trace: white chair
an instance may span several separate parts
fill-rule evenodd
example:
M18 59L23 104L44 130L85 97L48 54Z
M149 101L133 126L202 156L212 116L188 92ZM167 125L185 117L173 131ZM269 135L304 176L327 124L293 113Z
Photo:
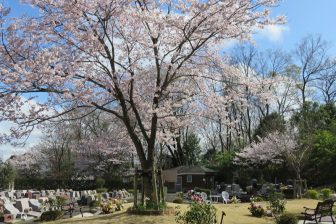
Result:
M223 204L225 204L223 203L227 204L229 200L229 193L225 191L222 192Z

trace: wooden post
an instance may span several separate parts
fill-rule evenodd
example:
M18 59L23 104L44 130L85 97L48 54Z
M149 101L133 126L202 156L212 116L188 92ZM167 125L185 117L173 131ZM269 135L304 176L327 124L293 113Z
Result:
M142 170L142 176L141 174L142 182L142 189L141 202L143 206L145 202L144 185L144 178L143 177L144 173Z
M156 180L156 174L154 164L152 167L152 177L153 197L152 195L153 199L154 205L157 206L157 210L159 208L158 197L157 185Z
M161 191L162 191L161 187L160 176L159 172L160 172L158 169L156 173L159 186L158 191L158 201L159 203L162 202L162 195Z
M164 186L163 182L162 169L160 169L159 178L160 187L162 203L165 204L165 197Z
M305 189L304 187L304 192L306 192L308 188L307 185L307 179L305 179L304 181L304 185Z
M138 183L137 185L138 177L138 171L136 168L135 171L133 183L134 185L133 184L134 192L134 208L137 208L137 187Z

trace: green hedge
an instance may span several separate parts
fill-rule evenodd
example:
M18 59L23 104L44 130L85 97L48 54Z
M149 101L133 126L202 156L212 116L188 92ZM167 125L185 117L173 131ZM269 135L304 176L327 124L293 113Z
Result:
M280 217L276 220L276 224L296 224L298 223L298 219L295 214L289 213L283 213L283 214L279 216Z
M96 188L96 184L95 180L67 180L47 178L42 179L40 178L21 178L15 180L15 185L16 189L35 189L39 190L46 189L71 189L79 191L83 190L94 189ZM104 185L107 189L114 190L131 188L133 187L133 183L124 183L120 180L106 180Z
M62 218L64 214L62 211L56 210L54 211L49 211L43 212L40 218L41 221L52 221L57 220Z

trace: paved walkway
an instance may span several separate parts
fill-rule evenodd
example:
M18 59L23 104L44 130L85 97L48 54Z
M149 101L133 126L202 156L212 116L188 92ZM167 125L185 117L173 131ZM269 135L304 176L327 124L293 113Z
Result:
M321 222L318 223L320 224L332 224L332 221L330 217L323 217L321 221ZM313 221L306 221L306 224L317 224ZM303 224L303 220L300 220L298 224ZM336 217L334 217L334 221L336 222Z

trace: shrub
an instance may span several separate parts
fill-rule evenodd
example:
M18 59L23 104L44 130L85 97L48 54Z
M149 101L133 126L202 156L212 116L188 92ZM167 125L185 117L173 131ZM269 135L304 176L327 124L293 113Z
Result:
M270 207L273 213L276 214L280 214L284 212L285 208L286 201L284 199L284 195L282 193L278 193L276 192L269 195L269 201Z
M250 205L250 207L248 208L251 213L252 216L255 217L261 217L265 215L265 209L260 205L256 204L252 202Z
M284 214L280 215L276 221L276 224L296 224L298 223L298 219L294 214L290 213L282 213Z
M332 190L328 188L325 188L321 190L321 193L324 200L327 199L329 199L331 195L333 192Z
M238 197L235 196L234 195L230 201L233 205L234 204L240 203L240 200L236 198Z
M183 192L176 192L176 197L179 198L183 198L184 195Z
M211 190L209 189L207 189L195 187L194 191L197 192L205 192L209 198L210 194L211 196Z
M292 188L288 189L283 189L282 191L286 199L293 199L294 197L294 189L290 189Z
M216 209L213 205L209 204L199 203L191 203L190 208L188 211L182 214L179 210L178 212L177 210L175 219L176 223L181 224L212 224L217 223L216 213Z
M108 192L108 189L106 188L98 188L96 189L97 193L103 193Z
M105 184L105 180L103 178L99 177L95 180L96 187L99 188L103 188Z
M91 201L89 206L92 207L99 207L100 206L100 202L98 201Z
M183 203L183 199L178 197L174 199L173 202L173 203L182 204Z
M251 202L261 202L265 200L261 197L259 196L255 196L257 197L251 197L250 201L251 199Z
M52 221L57 220L62 218L64 214L62 213L64 212L57 210L53 210L55 211L49 211L43 212L40 218L41 221Z
M309 190L305 193L304 197L306 198L313 199L318 199L319 197L319 193L315 190Z

